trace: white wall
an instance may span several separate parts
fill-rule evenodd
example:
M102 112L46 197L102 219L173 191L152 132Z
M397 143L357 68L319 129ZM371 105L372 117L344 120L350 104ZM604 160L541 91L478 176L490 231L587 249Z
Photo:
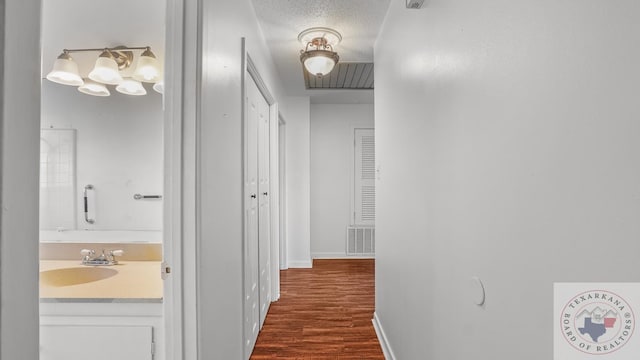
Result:
M397 359L512 359L531 360L552 359L553 305L552 283L560 281L640 281L636 258L640 250L640 191L640 141L640 104L638 97L640 50L638 46L640 2L630 0L607 2L593 0L539 1L504 1L432 0L423 10L406 10L403 2L394 0L376 46L376 151L381 175L377 187L376 311ZM488 300L483 307L475 306L467 292L471 276L478 276L484 281ZM615 254L614 265L588 266L589 262L606 254ZM409 34L421 34L420 47Z
M311 253L313 258L346 257L345 242L346 226L353 224L352 203L353 198L354 136L354 128L374 128L374 108L373 104L311 104L311 154L310 158L311 172Z
M128 96L113 91L110 97L95 97L80 93L76 87L61 85L43 79L42 88L42 112L41 125L43 129L76 129L76 221L78 229L103 230L162 230L162 201L152 200L133 200L133 194L163 195L163 120L162 97L147 85L148 94L144 96ZM90 194L92 202L90 216L96 219L94 224L85 223L83 208L83 189L86 184L93 184L96 190Z
M40 1L9 0L0 2L0 53L2 57L0 73L0 136L1 211L0 219L0 359L35 359L39 358L38 311L38 229L37 225L38 203L39 124L40 110L39 98L40 88L39 68Z
M186 135L194 138L196 147L194 152L185 149L187 168L195 160L196 182L195 205L198 267L197 280L198 355L200 359L241 359L243 351L242 337L243 311L243 284L242 246L243 242L242 113L242 57L241 38L246 37L248 50L262 77L276 99L281 100L278 78L260 29L250 0L234 1L204 1L199 12L202 20L202 84L196 106L199 115L195 127L186 129ZM186 86L198 86L187 82ZM192 32L188 36L198 36ZM287 112L283 106L280 111Z
M285 133L286 139L286 220L287 266L295 268L311 268L310 239L310 136L310 97L302 96L300 97L286 97L284 103L287 110L283 115L286 122L286 129Z

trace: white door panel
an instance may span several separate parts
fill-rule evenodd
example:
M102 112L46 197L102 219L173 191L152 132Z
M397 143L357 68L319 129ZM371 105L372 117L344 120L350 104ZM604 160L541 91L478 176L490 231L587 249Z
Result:
M245 357L249 357L252 351L259 332L265 320L271 300L271 279L270 192L270 110L269 105L251 76L247 72L245 81L246 91L245 148L245 226L245 263L244 267L245 285Z
M152 360L153 342L153 332L151 326L82 326L60 325L42 325L40 329L40 360L111 360L115 359L122 360Z
M271 292L270 261L271 257L270 250L270 193L270 184L269 180L270 176L270 140L269 133L270 127L269 110L269 106L267 102L261 94L259 94L259 122L258 131L259 197L259 245L260 297L260 327L262 327L268 311L271 300Z
M246 353L250 354L256 341L259 329L259 297L258 254L258 140L259 110L260 104L256 101L258 90L252 80L247 82L246 94L245 155L245 212L245 264L244 268L245 286L245 341Z

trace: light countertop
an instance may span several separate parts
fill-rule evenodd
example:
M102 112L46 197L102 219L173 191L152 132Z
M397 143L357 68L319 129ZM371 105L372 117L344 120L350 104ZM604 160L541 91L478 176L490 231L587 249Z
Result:
M90 302L114 300L152 302L162 301L163 293L163 282L161 278L159 261L121 261L118 265L108 266L86 266L81 264L79 260L40 260L40 300L65 300L82 299Z

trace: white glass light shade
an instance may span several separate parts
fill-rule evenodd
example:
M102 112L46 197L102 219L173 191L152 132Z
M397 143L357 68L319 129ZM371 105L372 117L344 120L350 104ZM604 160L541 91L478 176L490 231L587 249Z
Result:
M146 95L146 91L140 82L132 79L124 79L116 88L117 91L124 94L138 96L142 95Z
M304 65L307 70L312 74L318 76L324 76L332 71L336 63L336 61L331 57L324 56L324 54L320 54L317 56L310 56L303 60Z
M109 96L110 94L109 90L107 89L105 85L91 80L86 80L82 86L78 87L78 91L88 95L97 96Z
M119 72L118 66L116 62L113 58L108 57L104 57L101 55L96 61L94 68L88 75L90 79L100 83L112 85L116 85L122 82L122 78Z
M53 67L52 71L47 74L46 78L51 81L57 83L65 85L78 86L83 85L83 81L78 72L78 66L76 62L67 54L61 54L56 60Z
M149 51L148 55L146 51L139 57L136 69L132 77L136 80L146 82L157 82L161 79L160 74L158 60Z
M164 81L162 80L153 85L153 89L157 92L161 94L164 94Z
M310 57L304 61L304 65L307 70L312 74L318 76L323 76L331 72L336 63L332 59L324 57Z

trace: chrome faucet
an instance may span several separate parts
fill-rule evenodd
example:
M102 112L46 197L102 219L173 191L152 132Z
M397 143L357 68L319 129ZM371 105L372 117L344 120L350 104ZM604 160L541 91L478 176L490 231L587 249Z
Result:
M104 266L117 265L118 263L115 257L123 255L123 250L111 250L106 254L103 248L101 255L97 256L95 250L89 249L84 249L80 251L83 256L82 261L82 265L93 266Z

